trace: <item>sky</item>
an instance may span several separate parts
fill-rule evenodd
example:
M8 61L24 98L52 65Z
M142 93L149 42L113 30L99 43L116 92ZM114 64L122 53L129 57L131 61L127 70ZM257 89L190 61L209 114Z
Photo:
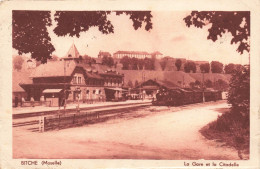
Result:
M90 28L89 31L81 33L79 38L66 36L58 37L52 30L56 27L56 22L49 29L48 28L52 43L56 50L52 53L60 57L64 57L72 44L74 42L81 55L85 55L86 54L93 57L97 57L99 51L106 51L112 54L119 50L124 51L145 51L150 53L155 51L159 51L165 56L170 56L176 58L184 58L196 61L219 61L225 64L231 63L242 64L249 64L249 55L246 51L242 56L236 51L237 45L230 45L231 34L226 34L220 38L215 42L207 40L209 25L201 29L193 27L187 28L183 19L183 18L190 14L190 11L152 11L153 18L152 19L153 27L150 31L146 31L144 27L134 30L132 21L125 15L116 16L115 14L110 15L109 18L114 26L114 33L106 35L98 31L98 28Z

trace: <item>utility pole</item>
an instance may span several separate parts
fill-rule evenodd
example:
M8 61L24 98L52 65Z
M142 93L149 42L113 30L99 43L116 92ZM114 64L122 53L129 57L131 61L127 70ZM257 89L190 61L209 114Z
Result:
M182 86L184 89L184 74L183 77L183 81Z
M66 75L66 62L64 58L64 113L66 113L66 77L65 79Z
M202 71L203 83L202 81L203 86L202 84L203 96L203 102L205 102L205 95L204 90L205 90L204 77L204 71Z
M142 85L145 81L145 72L143 70L142 75ZM143 89L141 95L142 93L142 100L144 100L144 94L145 96L144 91Z

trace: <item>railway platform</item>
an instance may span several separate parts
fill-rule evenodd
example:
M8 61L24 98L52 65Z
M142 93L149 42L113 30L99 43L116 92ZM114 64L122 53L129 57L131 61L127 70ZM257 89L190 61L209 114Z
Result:
M104 110L108 110L126 107L133 107L143 105L149 105L151 104L151 100L126 100L128 101L116 102L105 102L89 104L84 103L80 104L79 103L79 110L82 111L87 111ZM13 113L12 115L14 119L19 118L38 116L44 115L55 114L59 112L64 112L64 107L51 107L38 106L34 107L23 107L13 108ZM69 112L77 112L78 108L77 109L78 104L68 104L66 107L66 111Z

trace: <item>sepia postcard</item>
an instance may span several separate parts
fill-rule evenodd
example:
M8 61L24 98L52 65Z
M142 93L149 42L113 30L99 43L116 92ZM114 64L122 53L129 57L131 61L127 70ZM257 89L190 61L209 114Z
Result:
M260 83L260 35L260 0L243 1L203 0L120 1L115 0L94 1L2 1L0 5L1 23L0 28L1 70L1 126L0 168L152 168L224 168L255 169L260 168L259 159L260 109L259 105Z

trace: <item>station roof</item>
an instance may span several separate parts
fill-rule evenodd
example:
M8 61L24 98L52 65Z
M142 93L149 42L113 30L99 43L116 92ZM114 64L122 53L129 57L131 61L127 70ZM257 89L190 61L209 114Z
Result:
M56 61L54 62L47 62L49 63L39 65L31 75L32 78L48 77L52 77L67 76L71 76L76 66L76 63L73 61L65 61L65 64L64 61ZM66 70L64 71L64 66Z

